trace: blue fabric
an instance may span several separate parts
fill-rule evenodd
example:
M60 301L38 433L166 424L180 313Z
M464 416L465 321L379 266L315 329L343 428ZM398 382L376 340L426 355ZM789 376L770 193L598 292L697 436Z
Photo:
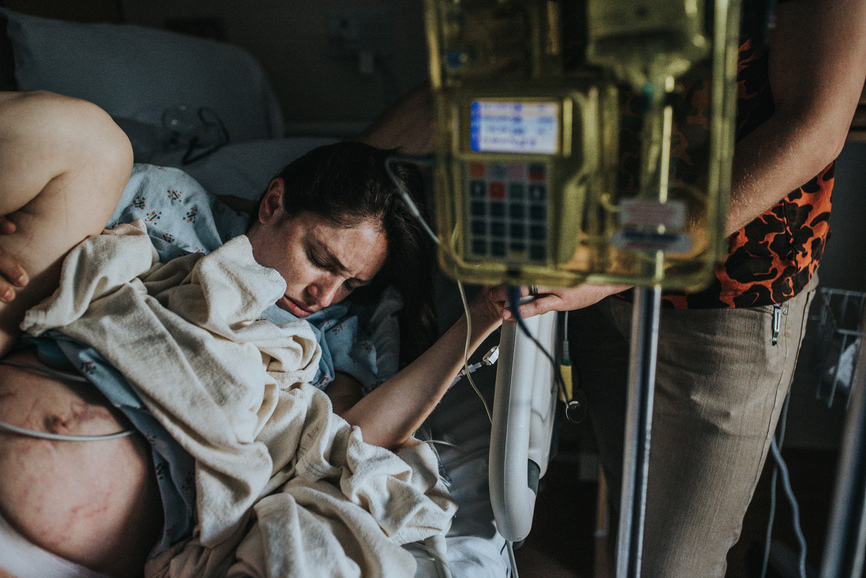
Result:
M322 389L334 379L335 372L342 372L353 376L360 382L365 396L384 380L378 366L377 349L373 341L364 328L374 324L371 319L375 311L375 307L354 305L350 307L341 303L329 307L304 318L312 327L317 339L322 347L322 359L314 385ZM294 315L274 305L265 310L263 317L275 323L283 323L297 319ZM397 297L387 294L382 298L387 303L380 303L379 307L386 307ZM399 310L401 303L397 301L393 303L395 310ZM391 376L394 372L388 371L387 376Z
M248 226L249 216L232 210L208 192L194 179L179 169L136 163L122 197L108 223L107 228L111 228L121 223L130 223L139 219L143 220L161 261L166 262L188 253L208 253L216 249L232 238L245 233Z

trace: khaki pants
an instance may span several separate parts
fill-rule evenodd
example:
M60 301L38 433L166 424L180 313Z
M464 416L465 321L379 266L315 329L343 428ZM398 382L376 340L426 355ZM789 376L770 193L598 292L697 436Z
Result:
M783 305L777 346L772 344L773 306L737 309L685 310L664 309L661 313L642 565L642 576L664 578L725 576L727 552L739 538L743 519L763 467L787 392L791 383L817 278L806 290ZM632 304L616 297L569 315L569 336L576 383L586 392L590 420L610 486L612 499L618 507L621 483L627 375Z

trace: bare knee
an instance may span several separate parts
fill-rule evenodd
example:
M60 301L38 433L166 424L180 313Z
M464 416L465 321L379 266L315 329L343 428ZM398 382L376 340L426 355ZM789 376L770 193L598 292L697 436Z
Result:
M129 140L108 114L90 102L41 91L22 93L0 93L0 213L17 227L14 233L0 236L0 289L14 291L11 302L0 304L0 355L7 351L17 336L18 326L26 310L56 289L62 259L71 248L89 236L99 234L107 223L128 181L132 165L132 152ZM28 274L29 282L24 288L11 284L4 261L17 263Z
M90 183L89 194L80 198L97 207L113 196L115 204L130 174L132 162L131 144L126 136L106 112L91 102L43 91L0 94L0 193L0 214L7 215L21 209L32 214L37 207L27 206L39 196L53 196L56 192L46 188L58 178L78 178L85 172ZM41 198L39 209L47 201ZM120 191L112 190L119 185Z
M60 556L93 569L115 575L135 574L141 570L146 556L158 536L162 523L161 507L147 443L138 435L108 441L84 442L42 440L0 431L0 512L23 535L36 544ZM31 371L0 365L0 420L30 429L75 435L101 435L121 431L129 425L95 393ZM27 354L16 358L33 362L34 356Z

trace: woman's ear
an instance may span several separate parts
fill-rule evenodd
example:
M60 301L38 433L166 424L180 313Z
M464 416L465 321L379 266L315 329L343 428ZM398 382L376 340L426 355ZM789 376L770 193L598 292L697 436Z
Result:
M258 218L261 223L266 223L270 221L282 211L282 202L285 182L280 176L271 181L265 194L260 203Z

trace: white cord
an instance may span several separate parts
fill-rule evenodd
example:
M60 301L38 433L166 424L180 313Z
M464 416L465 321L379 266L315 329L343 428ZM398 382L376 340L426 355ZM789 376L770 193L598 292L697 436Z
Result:
M45 366L28 363L9 360L0 360L0 364L23 368L41 372L65 380L86 383L91 383L86 378L79 374L58 370Z
M768 570L777 498L776 485L780 473L782 477L783 488L792 509L792 524L800 546L799 571L801 578L806 578L806 542L800 524L798 503L791 487L789 473L785 462L781 454L780 448L783 443L786 430L788 409L790 402L790 394L785 400L776 433L772 439L770 449L774 459L775 463L771 480L770 510L765 541L764 553L760 577L765 578Z
M792 509L792 522L794 531L800 547L799 570L800 578L806 578L806 541L800 525L800 520L798 503L792 489L788 469L784 460L781 455L779 448L774 437L771 443L770 448L777 463L781 476L783 488Z
M510 541L506 541L506 544L509 557L509 561L511 566L512 574L512 578L519 578L516 560L513 547L513 543Z
M469 349L471 342L471 317L465 293L462 282L458 281L457 283L467 322L466 338L464 346L464 353L463 364L466 377L476 394L481 401L487 416L490 423L492 423L492 414L484 397L472 378L468 365Z
M390 178L401 194L404 201L412 214L416 217L427 234L428 234L435 244L439 245L439 239L429 226L408 192L404 187L402 183L396 176L391 168L391 163L400 161L400 158L392 156L385 159L385 169Z
M136 433L136 429L126 430L118 433L94 436L85 436L58 434L24 428L0 421L0 429L31 437L56 441L104 441L121 438ZM29 363L6 360L0 360L1 364L33 370L66 380L87 383L91 383L86 378L80 375L53 369L49 367Z
M0 429L6 430L15 433L32 437L57 441L104 441L121 438L137 432L133 429L111 434L92 436L84 436L57 434L27 429L0 421Z

